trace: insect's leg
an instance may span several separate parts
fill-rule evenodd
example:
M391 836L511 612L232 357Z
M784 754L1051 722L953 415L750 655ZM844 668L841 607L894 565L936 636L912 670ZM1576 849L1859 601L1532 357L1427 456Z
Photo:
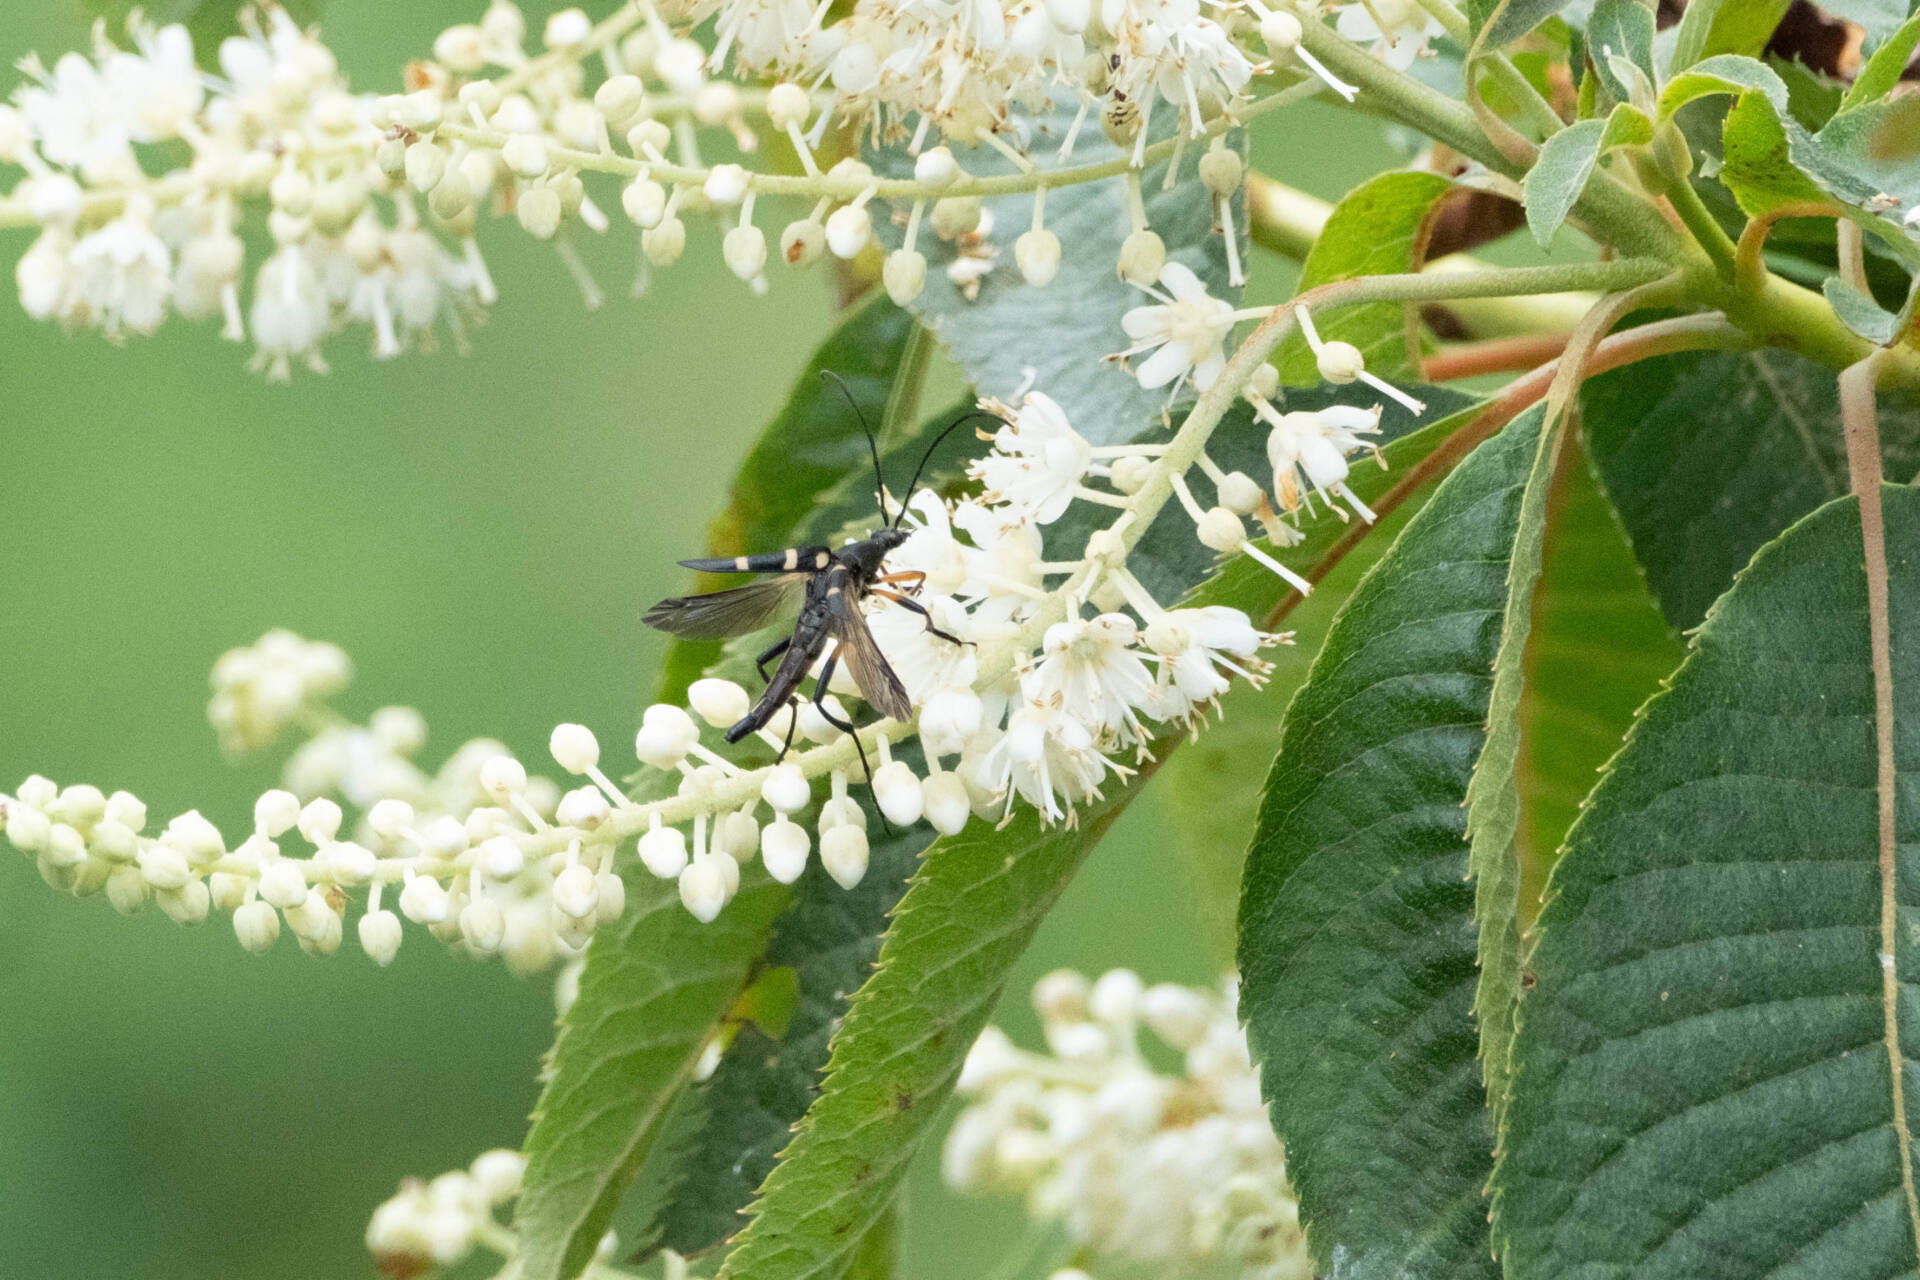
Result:
M874 587L869 593L889 600L919 615L925 620L927 632L956 645L971 644L936 627L927 609L914 600L895 592Z
M917 594L924 585L926 574L921 571L903 571L878 577L875 581L881 583L899 584L904 586L908 594Z
M782 655L791 646L791 636L781 640L767 649L755 659L756 669L761 676L764 684L771 684L771 679L764 669L766 663Z
M826 706L825 702L830 682L837 666L837 654L827 656L815 685L814 704L827 723L849 735L854 742L870 792L872 788L872 772L855 727L851 722L836 715ZM884 815L880 814L883 827L890 836L894 831Z
M792 743L798 720L798 708L799 698L791 697L788 703L788 708L790 712L788 727L782 747L776 759L776 764L782 762L791 749Z

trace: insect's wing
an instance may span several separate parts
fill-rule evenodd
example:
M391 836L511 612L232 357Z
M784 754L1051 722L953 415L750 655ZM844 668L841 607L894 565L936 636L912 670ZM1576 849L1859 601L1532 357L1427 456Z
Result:
M736 588L694 596L665 599L653 606L643 617L645 624L686 639L703 640L717 639L750 633L793 611L802 599L808 575L796 573L773 577Z
M875 642L865 620L846 592L830 595L828 605L829 631L837 642L836 657L850 672L864 699L883 714L903 722L911 719L911 705L906 691Z

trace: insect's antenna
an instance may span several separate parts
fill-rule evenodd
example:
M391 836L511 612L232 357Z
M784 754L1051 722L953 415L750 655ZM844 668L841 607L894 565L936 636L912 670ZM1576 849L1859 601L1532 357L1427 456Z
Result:
M911 500L919 479L936 448L952 432L965 423L982 418L1000 420L996 414L975 410L963 414L941 431L928 446L903 494L901 511L893 522L896 526L903 520L906 513L906 503Z
M832 370L821 369L820 376L829 380L838 387L852 409L867 438L874 469L878 502L883 526L889 523L882 471L876 438L866 421L858 403L843 378Z

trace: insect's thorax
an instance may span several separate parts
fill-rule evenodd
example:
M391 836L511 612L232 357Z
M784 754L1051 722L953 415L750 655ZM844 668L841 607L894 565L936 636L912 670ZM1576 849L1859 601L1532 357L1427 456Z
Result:
M862 589L880 575L885 557L906 540L909 531L884 526L865 539L845 545L835 553L836 562L849 571L857 587Z

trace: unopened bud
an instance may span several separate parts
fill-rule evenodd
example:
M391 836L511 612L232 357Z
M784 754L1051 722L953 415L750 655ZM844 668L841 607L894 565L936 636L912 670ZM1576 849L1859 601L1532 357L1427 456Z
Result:
M1061 247L1058 237L1051 231L1043 229L1025 231L1015 242L1015 260L1024 278L1030 286L1042 287L1051 282L1057 273L1061 258Z
M1118 261L1118 275L1129 282L1143 286L1152 285L1157 281L1166 260L1165 246L1161 236L1149 229L1144 228L1132 232L1124 239Z
M818 260L825 248L825 233L821 224L810 219L792 221L783 231L780 242L782 255L790 266L805 267Z
M940 238L950 240L972 234L980 224L982 209L979 197L950 197L936 201L930 214L930 225Z
M762 274L767 257L767 246L764 234L757 226L743 225L732 228L723 239L723 259L735 276L744 281L751 281Z
M927 274L926 258L915 250L901 249L888 254L883 265L883 282L891 300L898 306L905 307L918 297L924 288Z
M563 215L561 195L551 186L542 185L523 190L516 203L516 215L523 228L536 239L549 240L557 234Z

